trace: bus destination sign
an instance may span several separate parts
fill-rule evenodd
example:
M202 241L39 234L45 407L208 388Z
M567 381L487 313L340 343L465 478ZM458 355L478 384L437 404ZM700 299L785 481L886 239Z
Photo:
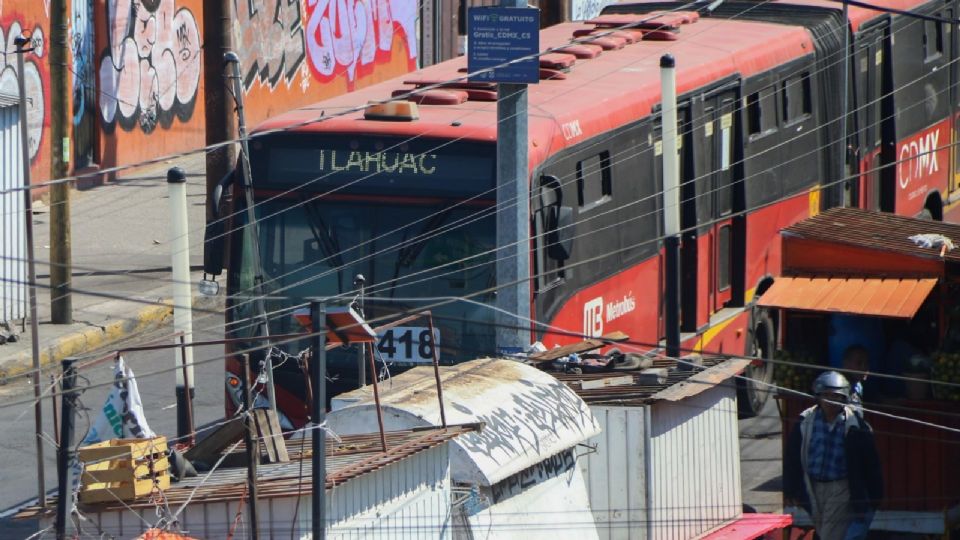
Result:
M471 74L481 70L490 69L470 77L470 81L509 83L539 83L539 59L535 56L539 51L539 25L540 13L538 8L506 8L470 7L468 21L468 70ZM525 57L530 57L507 65L501 65Z

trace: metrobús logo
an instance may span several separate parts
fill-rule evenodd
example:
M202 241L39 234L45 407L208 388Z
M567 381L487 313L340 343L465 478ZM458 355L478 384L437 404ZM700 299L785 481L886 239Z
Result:
M636 301L632 291L610 302L605 302L602 296L592 299L584 304L583 311L583 335L587 337L598 337L603 335L604 323L609 323L635 310L636 306Z

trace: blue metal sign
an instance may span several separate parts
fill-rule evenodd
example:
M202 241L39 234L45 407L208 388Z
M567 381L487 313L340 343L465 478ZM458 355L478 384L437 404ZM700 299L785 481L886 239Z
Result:
M468 17L468 69L470 73L489 68L494 69L470 77L471 81L510 83L539 83L539 59L535 56L539 51L539 8L506 8L470 7ZM527 56L531 58L500 67L494 67Z

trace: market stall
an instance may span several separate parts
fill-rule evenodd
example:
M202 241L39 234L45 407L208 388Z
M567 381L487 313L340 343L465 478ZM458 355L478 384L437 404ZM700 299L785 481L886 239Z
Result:
M783 422L784 446L802 411L814 402L789 390L810 393L812 380L826 369L844 370L853 385L867 373L862 385L864 416L873 428L883 468L885 498L873 522L872 529L924 534L943 534L960 525L960 341L960 250L953 249L953 241L960 242L960 226L861 210L838 207L782 230L782 275L756 302L777 315L779 323L776 380L783 389L777 395ZM842 359L853 348L860 348L868 359L866 366L852 372ZM795 522L803 523L803 516L795 516Z

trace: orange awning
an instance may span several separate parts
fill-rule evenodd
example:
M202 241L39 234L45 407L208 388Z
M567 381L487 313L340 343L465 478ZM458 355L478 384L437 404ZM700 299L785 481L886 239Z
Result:
M892 279L796 278L780 277L758 300L759 306L799 310L911 319L937 284L937 279Z

